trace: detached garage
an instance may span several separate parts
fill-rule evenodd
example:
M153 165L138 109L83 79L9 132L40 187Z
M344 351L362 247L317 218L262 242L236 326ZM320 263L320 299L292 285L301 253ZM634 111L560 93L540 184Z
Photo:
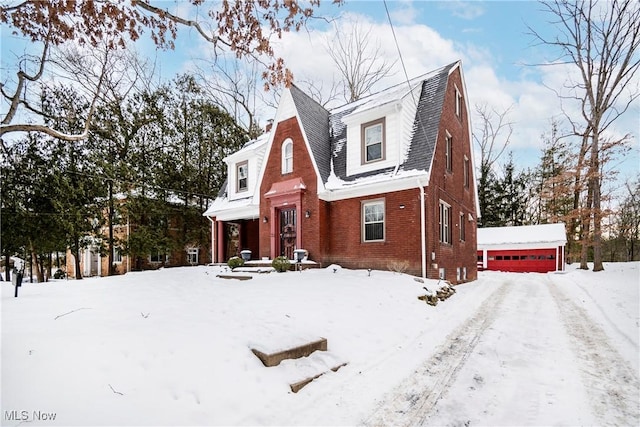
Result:
M517 272L540 272L563 271L565 267L564 261L566 241L565 225L562 223L525 226L477 228L478 270L487 270Z

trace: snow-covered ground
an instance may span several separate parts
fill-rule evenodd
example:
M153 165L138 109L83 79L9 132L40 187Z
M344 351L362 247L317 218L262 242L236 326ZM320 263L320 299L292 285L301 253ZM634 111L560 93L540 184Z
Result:
M640 425L639 344L640 263L605 264L605 272L571 270L553 274L525 274L482 272L478 281L459 286L455 295L433 308L416 297L436 287L437 281L417 282L414 277L388 272L332 268L283 273L255 274L252 280L242 281L217 278L220 267L178 268L113 277L35 284L25 283L16 299L11 283L1 282L1 425L257 425ZM328 340L328 351L266 368L250 349L281 349L321 337ZM343 363L348 365L320 377L295 394L288 385Z

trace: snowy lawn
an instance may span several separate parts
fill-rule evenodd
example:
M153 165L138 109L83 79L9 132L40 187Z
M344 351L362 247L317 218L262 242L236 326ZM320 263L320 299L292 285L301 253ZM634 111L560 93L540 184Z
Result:
M638 392L639 263L608 264L604 273L573 271L559 274L527 274L481 273L479 281L458 286L456 295L432 308L416 298L425 293L423 286L435 289L437 281L417 282L413 277L389 272L329 268L299 272L257 274L249 281L218 279L219 267L178 268L113 277L35 284L25 283L16 299L11 284L2 281L1 394L2 425L17 425L28 421L32 425L203 425L360 424L365 423L414 424L422 419L431 424L465 423L474 424L590 424L607 421L638 424L637 409L614 411L610 418L599 418L586 390L589 386L574 359L577 349L561 324L561 312L546 297L579 307L606 337L602 338L632 371L631 393ZM441 363L452 371L438 387L437 399L419 419L403 418L404 412L384 409L391 402L417 401L398 387ZM328 339L328 352L265 368L250 348L279 349L320 338ZM530 407L525 399L520 407L492 409L510 388L526 396L528 389L539 394L554 388L565 406L542 415L523 414ZM544 348L527 340L538 326L529 320L540 317L547 345L561 347L559 365L552 364L553 347ZM317 379L297 393L292 393L288 385L342 363L348 364ZM448 351L449 342L468 330L476 335L466 350ZM461 398L470 393L469 380L482 398L467 401L462 415L454 396ZM558 376L566 365L566 385L558 389ZM498 358L489 352L506 342ZM501 372L501 378L491 379L491 372Z

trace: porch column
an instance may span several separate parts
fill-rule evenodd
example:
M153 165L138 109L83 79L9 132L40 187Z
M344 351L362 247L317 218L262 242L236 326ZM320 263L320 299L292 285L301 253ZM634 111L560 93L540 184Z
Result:
M224 222L216 220L218 233L217 231L217 262L221 263L225 262L224 257Z
M275 206L272 204L270 208L270 222L269 226L270 232L270 253L269 255L270 259L275 259L279 254L276 253L277 247L276 239L280 239L279 231L280 225L280 217L276 218L276 214L277 212Z

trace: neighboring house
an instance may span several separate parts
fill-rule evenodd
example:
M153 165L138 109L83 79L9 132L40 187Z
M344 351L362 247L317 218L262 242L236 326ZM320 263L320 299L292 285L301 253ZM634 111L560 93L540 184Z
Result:
M518 272L540 272L565 271L565 247L567 242L566 238L565 225L561 223L549 224L523 226L501 227L478 228L478 247L477 260L479 269L488 270Z
M123 254L117 242L125 245L138 226L125 216L120 216L116 207L113 229L113 236L115 240L113 258L114 274L123 274L136 270L150 270L165 267L208 264L211 258L208 226L202 233L203 238L201 242L194 242L167 253L163 251L155 251L151 253L132 256ZM80 266L82 277L101 276L108 276L109 257L105 252L107 244L108 232L108 226L104 225L100 232L102 238L88 237L91 242L86 249L80 250ZM168 235L176 239L182 229L183 221L180 210L175 204L167 203L165 219ZM72 278L76 277L75 266L73 255L68 249L66 259L66 269L68 276ZM118 205L124 201L123 196L118 198Z
M402 270L424 277L446 279L456 283L476 279L476 228L478 212L467 96L460 61L423 76L329 111L293 85L284 90L271 130L224 160L228 166L228 180L218 197L204 214L212 220L212 250L214 262L224 262L242 250L251 250L253 259L272 259L281 255L293 258L293 249L307 249L309 258L323 267L335 263L345 267Z

